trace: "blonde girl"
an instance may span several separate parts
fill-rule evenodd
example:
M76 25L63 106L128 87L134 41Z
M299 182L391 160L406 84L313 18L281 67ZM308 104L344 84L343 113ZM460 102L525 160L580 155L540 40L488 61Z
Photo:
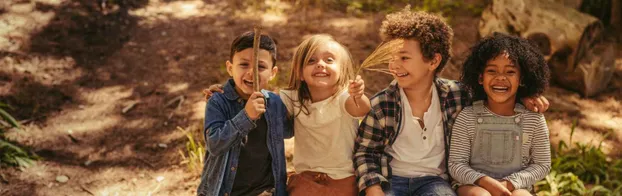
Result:
M289 86L280 92L290 115L294 117L295 146L293 163L296 173L289 178L288 191L292 196L305 195L356 195L358 191L355 179L352 158L352 154L358 126L358 120L370 111L369 99L364 95L364 83L360 76L354 76L353 60L347 49L328 35L313 35L302 42L298 47L293 57Z

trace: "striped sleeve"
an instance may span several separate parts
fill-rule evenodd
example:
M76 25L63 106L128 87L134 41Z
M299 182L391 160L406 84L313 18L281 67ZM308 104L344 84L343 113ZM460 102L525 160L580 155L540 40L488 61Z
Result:
M522 170L512 174L502 179L505 179L512 183L515 189L526 189L534 184L539 180L544 178L549 174L551 167L551 161L549 133L544 116L541 114L529 112L524 124L525 128L530 129L533 136L532 144L530 150L530 163Z
M449 175L461 184L474 184L476 180L485 176L485 174L478 172L470 167L471 144L475 133L474 130L475 123L473 121L473 107L468 107L460 112L453 126L450 147L450 153L448 163Z

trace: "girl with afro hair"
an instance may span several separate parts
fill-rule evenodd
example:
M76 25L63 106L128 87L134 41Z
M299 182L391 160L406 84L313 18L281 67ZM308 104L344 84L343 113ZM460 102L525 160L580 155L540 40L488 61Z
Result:
M535 183L549 174L551 166L549 135L545 119L542 114L527 110L520 102L522 98L540 96L548 86L550 73L547 64L539 50L527 41L518 37L496 33L482 40L472 48L472 52L464 63L461 79L464 86L473 97L474 101L472 106L467 107L460 112L454 124L450 143L449 172L455 181L458 195L529 195Z

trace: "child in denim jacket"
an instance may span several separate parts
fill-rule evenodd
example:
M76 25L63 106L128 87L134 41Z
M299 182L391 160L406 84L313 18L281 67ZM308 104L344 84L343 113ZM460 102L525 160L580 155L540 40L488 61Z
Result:
M254 36L254 32L248 32L241 35L234 40L231 47L230 59L226 63L227 72L231 77L224 86L224 93L214 93L206 105L204 132L208 154L205 163L197 195L217 195L221 196L250 195L257 195L267 192L280 196L287 195L286 188L286 163L284 151L284 138L290 138L293 134L286 116L287 110L280 97L268 91L254 92L251 61ZM269 81L274 78L278 70L276 66L276 44L269 36L261 35L258 57L259 65L259 85L261 89L265 89Z

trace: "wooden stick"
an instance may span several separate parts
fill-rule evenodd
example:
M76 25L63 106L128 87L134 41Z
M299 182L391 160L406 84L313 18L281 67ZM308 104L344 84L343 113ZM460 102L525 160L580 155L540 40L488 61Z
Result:
M253 88L255 92L260 91L259 82L259 73L258 68L259 70L258 59L258 54L260 45L261 31L261 27L259 26L255 26L254 29L253 51L253 53L251 61L253 69Z

